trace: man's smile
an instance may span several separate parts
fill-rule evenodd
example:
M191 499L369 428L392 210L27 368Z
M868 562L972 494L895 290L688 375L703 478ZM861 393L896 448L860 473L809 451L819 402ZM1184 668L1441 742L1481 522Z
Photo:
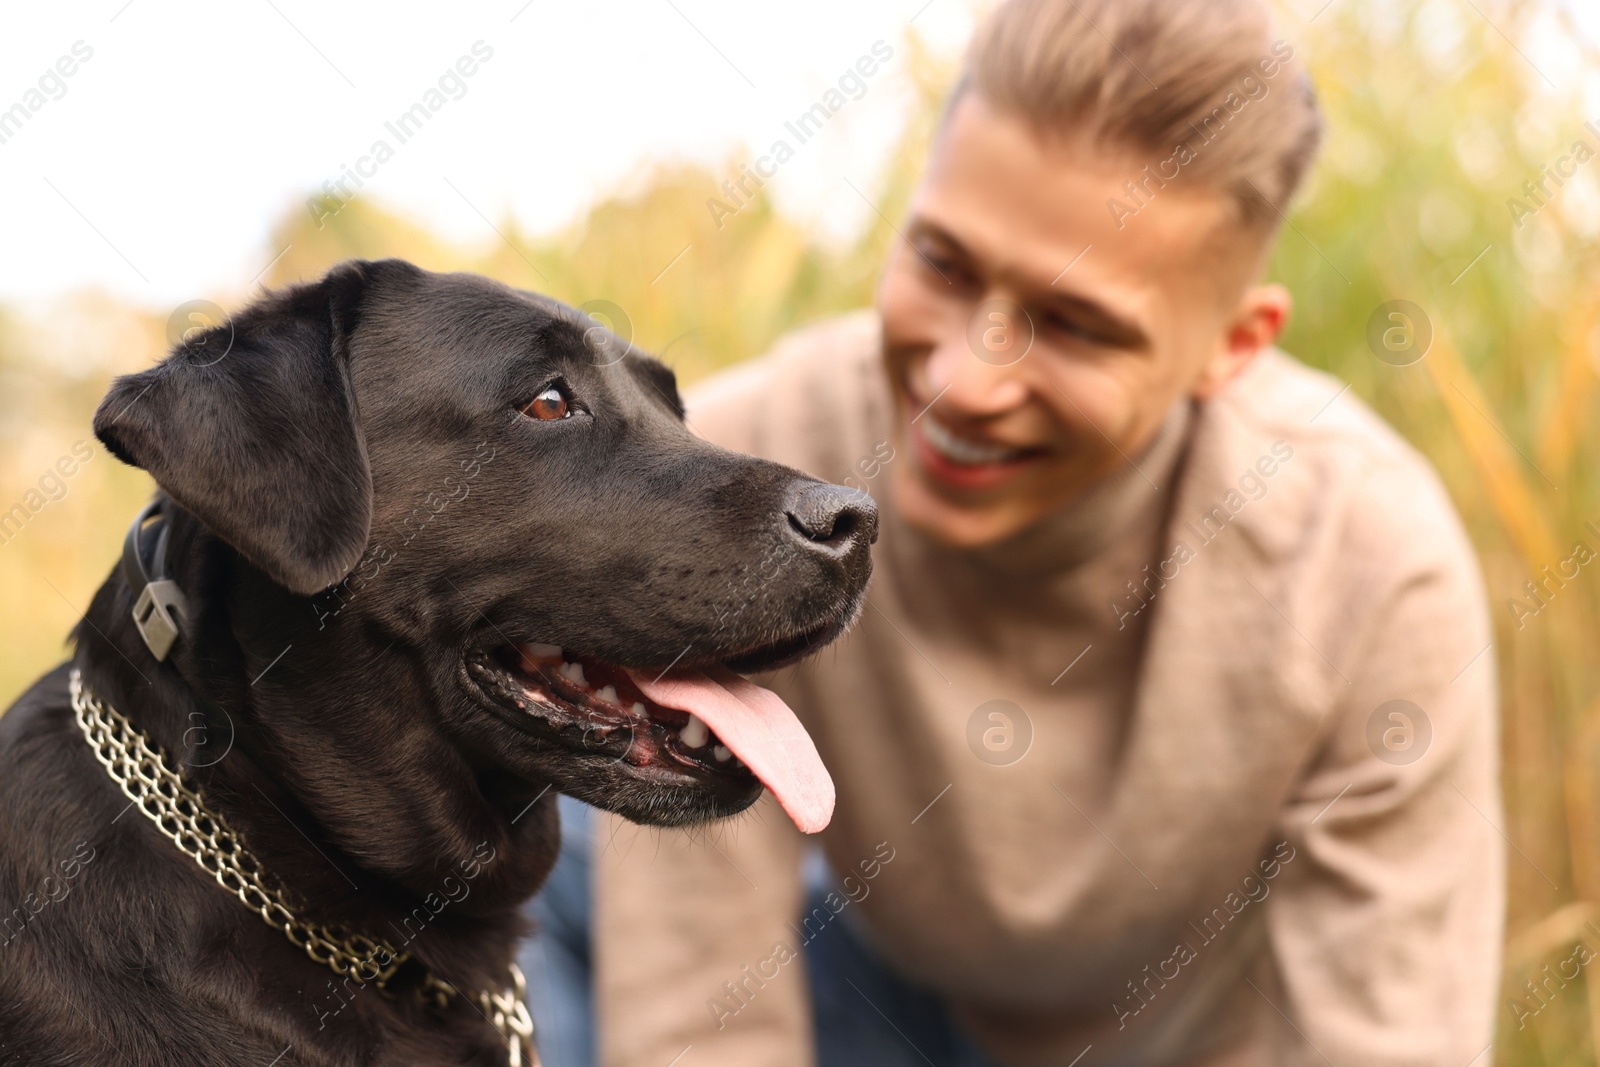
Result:
M992 489L1007 483L1045 456L1046 450L1036 447L1021 448L957 433L929 412L909 425L908 432L918 464L932 480L954 489L970 491Z

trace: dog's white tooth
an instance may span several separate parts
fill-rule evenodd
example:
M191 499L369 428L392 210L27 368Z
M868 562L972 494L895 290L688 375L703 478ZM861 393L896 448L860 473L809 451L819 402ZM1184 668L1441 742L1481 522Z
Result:
M520 651L526 656L533 659L561 659L563 651L561 647L556 645L533 642L523 642L520 647Z
M584 676L582 664L575 662L564 662L559 669L561 674L576 686L587 688L588 684Z
M634 702L631 707L632 714L644 718L647 714L647 710L644 704L640 702Z
M611 685L606 685L596 692L596 697L603 702L616 704L618 699L615 688Z
M712 753L715 759L719 762L727 762L731 757L731 750L720 744L713 747Z
M710 738L710 732L704 723L691 713L688 722L679 733L684 744L691 749L703 747Z

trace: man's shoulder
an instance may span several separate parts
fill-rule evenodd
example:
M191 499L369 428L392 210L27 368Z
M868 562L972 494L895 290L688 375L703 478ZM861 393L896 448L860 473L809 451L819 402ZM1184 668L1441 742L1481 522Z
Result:
M1315 370L1276 348L1264 352L1235 382L1217 396L1216 403L1238 421L1291 440L1298 447L1340 456L1350 463L1398 462L1426 469L1426 460L1354 393L1350 385L1325 372Z
M1283 480L1285 498L1279 506L1263 509L1261 519L1297 526L1299 535L1337 536L1349 551L1380 550L1397 564L1460 563L1471 552L1452 501L1429 460L1358 397L1350 385L1274 349L1262 355L1239 379L1213 400L1209 421L1214 433L1238 447L1245 442L1278 441L1293 455L1294 478Z
M862 437L883 418L886 391L881 380L879 319L873 311L863 310L832 317L783 335L766 354L726 369L691 387L686 394L687 419L696 432L717 444L795 465L820 476L829 476L829 468L860 449Z
M1315 718L1349 679L1350 666L1367 661L1375 641L1399 642L1434 664L1449 662L1451 675L1489 640L1488 609L1477 558L1447 492L1430 463L1340 381L1274 351L1263 355L1243 376L1201 405L1173 518L1174 537L1188 545L1200 580L1183 586L1167 604L1169 613L1210 624L1224 610L1234 632L1273 635L1244 669L1276 673L1287 707L1302 706ZM1419 620L1425 634L1395 631L1399 619ZM1195 628L1195 648L1203 648L1209 629Z
M691 414L715 412L723 407L756 405L771 397L775 390L802 383L825 383L844 373L852 384L876 371L879 348L879 319L875 312L866 308L809 324L781 336L767 353L725 369L690 387L686 401Z

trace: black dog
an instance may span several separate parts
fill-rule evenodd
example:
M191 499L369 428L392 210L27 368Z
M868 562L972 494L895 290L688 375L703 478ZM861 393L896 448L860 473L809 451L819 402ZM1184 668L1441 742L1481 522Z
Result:
M156 368L117 380L95 416L95 434L120 459L148 470L160 486L153 523L135 523L127 553L75 629L75 658L41 679L0 721L0 1063L36 1065L506 1064L523 1014L507 990L522 904L548 875L559 841L554 790L643 822L674 826L742 811L767 783L806 830L826 821L832 790L788 710L734 675L789 663L831 639L854 617L868 575L877 515L867 497L707 444L688 432L671 372L559 303L468 275L433 275L399 261L343 264L321 281L272 295L178 348Z

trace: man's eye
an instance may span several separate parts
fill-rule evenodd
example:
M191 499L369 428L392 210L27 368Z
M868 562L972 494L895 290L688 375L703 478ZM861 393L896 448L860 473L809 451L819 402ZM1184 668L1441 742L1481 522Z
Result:
M567 397L559 386L549 386L520 409L523 414L530 418L541 421L548 421L561 419L571 416L571 406Z
M916 247L915 251L924 264L942 275L951 275L960 272L959 265L947 256L940 255L937 251L924 247Z
M1045 319L1048 328L1063 335L1094 344L1105 344L1105 338L1097 331L1087 328L1071 318L1051 315Z
M966 288L976 284L976 279L963 261L942 253L935 247L913 244L912 249L917 262L925 272L944 284Z

